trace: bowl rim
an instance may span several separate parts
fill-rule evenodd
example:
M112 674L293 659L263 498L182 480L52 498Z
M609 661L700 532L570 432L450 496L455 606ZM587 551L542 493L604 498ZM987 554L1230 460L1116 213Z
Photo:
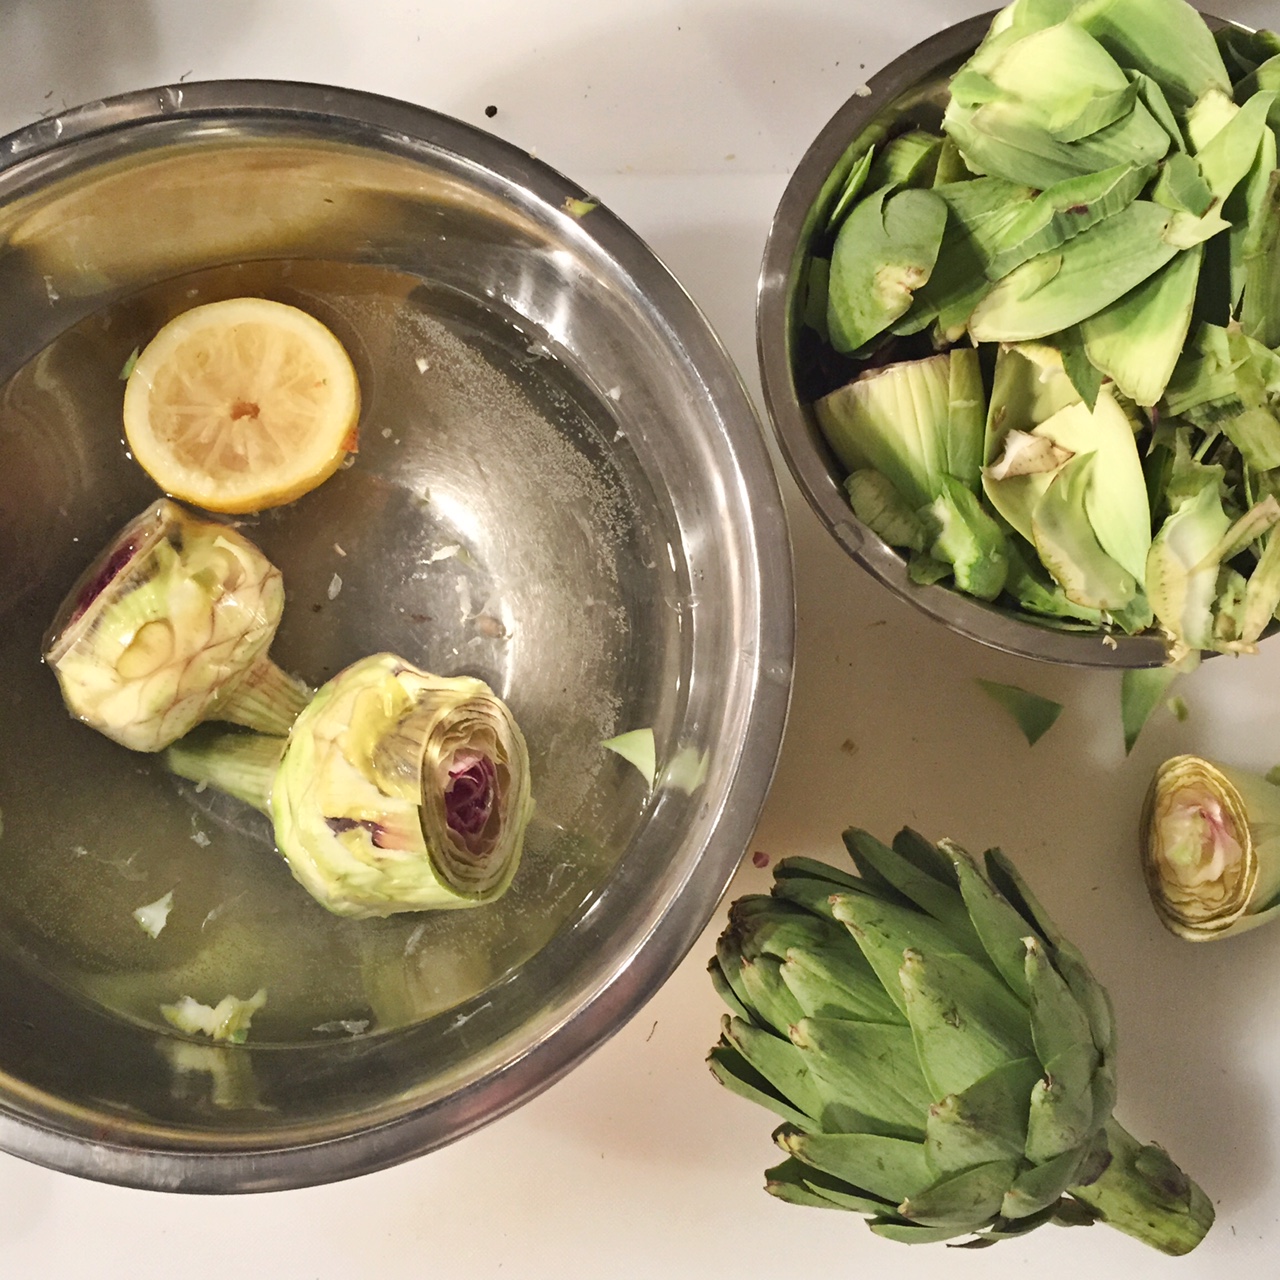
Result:
M453 158L527 190L534 200L638 282L683 360L703 380L737 470L733 485L751 525L751 561L742 568L751 606L744 629L743 733L734 768L708 825L709 835L664 897L655 902L575 1003L514 1044L501 1064L449 1094L394 1119L337 1137L285 1146L242 1142L234 1149L183 1150L137 1133L120 1138L119 1116L89 1115L66 1106L43 1111L27 1096L19 1108L0 1094L0 1149L55 1170L138 1188L221 1193L285 1189L335 1181L381 1169L436 1149L506 1114L558 1081L633 1017L674 971L700 937L736 871L757 824L779 759L791 697L795 641L795 598L790 536L764 429L740 373L701 309L642 238L581 187L535 156L475 126L420 105L357 90L298 81L232 79L189 82L138 90L72 108L0 137L0 190L26 189L68 144L189 116L355 125L380 132L410 149ZM575 217L567 201L590 201L590 218Z
M948 63L962 61L977 47L999 10L991 10L950 26L907 50L874 75L837 110L803 155L786 186L770 226L758 282L756 323L757 353L765 407L776 440L794 478L810 507L849 556L894 594L956 633L999 651L1054 664L1115 669L1157 667L1165 663L1168 653L1162 641L1153 635L1105 637L1097 632L1055 630L939 584L920 585L909 578L904 557L855 517L836 473L839 469L808 404L801 401L794 380L791 357L795 316L792 301L805 251L803 232L834 169L867 127L887 107ZM1212 29L1228 24L1204 14Z

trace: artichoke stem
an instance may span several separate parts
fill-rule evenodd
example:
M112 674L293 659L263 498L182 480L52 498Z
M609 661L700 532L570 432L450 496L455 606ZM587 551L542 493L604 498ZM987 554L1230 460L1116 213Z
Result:
M263 653L218 704L212 714L213 718L241 725L262 733L280 736L287 735L293 723L312 695L310 688L302 681L288 674Z
M210 785L267 813L272 789L287 739L252 733L230 732L208 732L197 730L168 748L165 754L166 764L173 773L196 783Z
M1111 1160L1104 1173L1090 1184L1068 1188L1071 1196L1092 1208L1105 1223L1170 1255L1183 1255L1197 1246L1214 1221L1214 1207L1204 1192L1157 1146L1141 1144L1111 1118L1105 1129Z

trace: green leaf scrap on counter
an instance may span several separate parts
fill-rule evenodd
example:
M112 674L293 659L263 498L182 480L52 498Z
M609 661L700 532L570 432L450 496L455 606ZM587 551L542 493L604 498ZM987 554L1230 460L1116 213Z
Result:
M1176 668L1166 666L1154 668L1139 668L1126 670L1121 676L1121 714L1126 756L1130 753L1149 717L1165 696L1170 686L1181 672Z
M976 677L975 681L989 697L1009 713L1025 736L1029 745L1034 745L1054 724L1063 710L1064 705L1016 686Z
M1160 634L1173 663L1192 651L1251 652L1280 609L1280 537L1273 535L1280 478L1280 59L1280 38L1268 32L1215 36L1185 0L1014 0L951 81L945 108L932 120L916 111L902 132L883 119L850 145L845 179L831 184L830 210L811 243L804 318L828 349L812 371L815 417L845 473L853 513L878 536L907 555L914 582L940 582L1056 629Z

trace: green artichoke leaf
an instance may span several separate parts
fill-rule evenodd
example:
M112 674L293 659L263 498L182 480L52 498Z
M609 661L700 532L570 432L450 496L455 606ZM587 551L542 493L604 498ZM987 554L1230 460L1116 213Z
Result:
M838 923L835 911L841 894L853 892L840 888L828 880L799 874L778 877L773 892L778 898L799 906Z
M980 483L983 458L985 424L988 408L978 352L970 347L955 347L948 354L948 413L946 431L946 451L945 480L953 481L976 493ZM946 488L949 493L952 486L948 484Z
M941 136L922 129L914 129L888 140L875 155L867 180L871 190L887 187L933 187L939 157L944 140Z
M1269 191L1272 175L1280 165L1277 156L1277 133L1269 126L1263 133L1257 156L1250 171L1223 205L1223 216L1232 224L1229 235L1230 283L1230 300L1233 311L1238 311L1242 301L1249 263L1258 250L1261 238L1265 233Z
M803 1011L803 1016L864 1022L901 1023L904 1019L869 968L865 959L846 935L845 939L856 954L856 959L847 956L844 948L796 950L789 954L782 966L781 976Z
M1173 152L1165 158L1161 166L1159 178L1150 197L1157 203L1176 211L1185 211L1199 218L1209 212L1215 201L1215 197L1206 180L1200 165L1195 158L1184 152Z
M1149 717L1164 699L1171 684L1181 673L1178 668L1165 665L1154 668L1129 668L1123 672L1121 682L1121 716L1126 756L1130 753Z
M868 148L853 164L829 216L827 226L829 231L834 230L840 225L864 187L871 169L875 153L874 146Z
M957 146L951 138L944 138L939 153L933 184L935 191L941 187L970 180L976 177L965 164Z
M1031 31L1011 29L985 44L953 80L951 98L944 116L944 129L954 139L971 169L1044 190L1063 180L1129 162L1144 164L1157 162L1168 150L1169 137L1141 102L1126 74L1094 39L1075 25L1061 23Z
M887 477L875 470L868 468L852 472L844 483L855 516L890 546L923 552L928 542L925 525Z
M1069 600L1062 588L1045 573L1034 558L1023 552L1020 542L1010 539L1010 568L1005 590L1018 602L1021 609L1048 619L1078 620L1080 629L1097 629L1103 625L1103 616L1100 610L1080 606ZM1068 626L1071 622L1065 621L1061 625Z
M930 1167L938 1175L959 1172L974 1165L1020 1157L1025 1147L1030 1096L1041 1076L1041 1065L1033 1056L1006 1062L962 1092L946 1096L931 1107L926 1125L926 1150Z
M725 1087L738 1096L764 1107L785 1120L802 1128L815 1126L816 1121L791 1105L764 1076L759 1073L738 1050L723 1042L711 1050L708 1061L713 1076Z
M783 962L771 956L758 954L742 960L740 968L740 980L748 998L747 1005L753 1012L753 1021L761 1022L783 1034L793 1025L805 1016L805 1012L783 979L781 972Z
M1178 249L1164 238L1174 213L1151 201L1135 200L1120 211L1072 238L1053 252L1028 260L998 282L973 310L968 329L974 341L1016 342L1046 337L1079 323L1123 296L1172 259Z
M1082 397L1066 372L1060 351L1047 344L1027 343L1002 347L997 354L992 391L989 401L984 444L984 462L989 469L1005 449L1006 438L1012 429L1029 433L1068 406L1081 403ZM1009 521L1022 532L1017 523Z
M824 882L828 887L828 892L834 892L838 889L864 890L866 886L859 877L823 861L801 856L791 856L780 860L775 866L775 881L779 883L798 878L810 879Z
M802 1016L848 1017L857 1020L893 1022L903 1020L846 928L775 897L748 896L731 906L728 925L717 945L717 953L727 971L736 955L740 968L768 960L781 967L767 976L783 982L796 1006L783 1020L770 1016L767 1020L782 1033ZM744 970L734 988L744 992L747 1006L765 1009L755 1001L754 990ZM750 915L743 916L743 904L751 904Z
M820 256L813 256L804 269L804 298L802 314L804 324L818 333L824 343L829 342L826 323L830 269L830 259Z
M1280 536L1273 532L1267 536L1266 543L1257 563L1249 576L1244 598L1239 638L1247 646L1258 640L1280 609Z
M1191 320L1204 252L1200 243L1183 252L1123 297L1081 322L1080 328L1089 364L1112 379L1121 392L1140 406L1151 407L1161 399L1183 350Z
M1239 98L1247 97L1255 89L1243 85L1264 64L1280 54L1280 37L1267 30L1250 31L1229 23L1216 33L1215 39Z
M883 1238L901 1243L912 1244L923 1244L944 1242L962 1235L969 1235L972 1229L967 1226L950 1226L932 1227L921 1224L907 1223L893 1219L874 1219L868 1223L871 1232Z
M1074 1183L1087 1154L1087 1148L1076 1148L1042 1164L1033 1165L1019 1173L1010 1183L999 1210L1003 1217L1016 1220L1036 1214L1053 1205Z
M1027 923L1031 930L1057 949L1065 943L1064 937L1035 898L1014 865L1000 849L992 848L984 852L984 863L987 876L993 886Z
M1197 159L1206 183L1217 201L1225 201L1254 166L1265 134L1270 134L1268 115L1278 98L1274 91L1262 91L1253 95L1207 143L1197 149Z
M904 951L909 948L936 953L956 951L957 941L931 918L916 909L863 894L845 893L836 897L832 908L835 918L846 925L898 1009L907 1017L906 1001L899 978ZM979 959L983 954L979 945L974 952Z
M975 677L975 682L991 700L1009 714L1023 734L1029 746L1033 746L1056 722L1063 709L1064 705L1018 686Z
M833 1198L824 1184L829 1182L833 1190L837 1180L823 1178L819 1172L791 1157L779 1164L765 1171L765 1188L768 1193L786 1202L807 1207L841 1210L853 1209L869 1214L877 1211L877 1202L867 1199L861 1204L842 1203Z
M927 282L938 256L947 216L946 204L930 190L909 189L896 192L884 187L861 199L847 217L836 238L830 269L827 325L833 346L840 352L851 352L865 345L910 309L913 293Z
M941 953L926 954L909 948L905 951L899 974L920 1066L934 1099L961 1092L1008 1060L1027 1056L1033 1050L1025 1007L989 967L967 956Z
M983 1226L999 1212L1007 1190L1018 1169L1017 1160L1002 1160L975 1166L961 1172L947 1176L913 1197L905 1199L899 1206L899 1213L913 1222L933 1227L965 1227L971 1231Z
M1139 99L1166 133L1174 152L1185 152L1187 143L1182 130L1161 85L1147 74L1126 67L1126 73L1136 86Z
M815 1134L783 1128L777 1135L778 1144L788 1153L805 1164L828 1174L885 1202L879 1211L891 1210L903 1200L918 1194L936 1180L936 1174L929 1168L923 1142L870 1134Z
M1155 172L1155 167L1124 164L1064 181L1049 188L1021 208L996 241L989 258L987 273L991 280L998 280L1028 260L1056 249L1064 243L1126 207L1135 200Z
M1268 174L1265 190L1255 209L1251 209L1246 232L1240 251L1240 273L1243 277L1240 322L1245 334L1269 348L1280 346L1280 170Z
M784 1099L804 1118L802 1125L822 1124L824 1115L831 1103L839 1097L810 1072L810 1058L790 1040L771 1031L731 1017L722 1023L722 1040L725 1046L734 1050L768 1085L772 1092Z
M1096 1053L1090 1040L1047 1066L1047 1075L1033 1088L1029 1112L1025 1154L1033 1163L1042 1164L1067 1152L1076 1150L1095 1131L1092 1073L1082 1074L1081 1067L1088 1054L1096 1064Z
M1105 1056L1114 1044L1114 1012L1107 992L1095 978L1078 949L1064 936L1032 893L1028 885L1011 861L997 847L985 851L984 859L987 876L1002 896L1050 946L1054 965L1067 983L1088 1020L1095 1047Z
M920 870L954 889L959 889L959 878L951 858L942 846L936 844L911 828L903 828L894 836L892 847L899 855Z
M1108 1058L1104 1057L1094 1075L1092 1082L1093 1108L1092 1129L1102 1129L1110 1118L1117 1102L1117 1084L1115 1068L1112 1061Z
M792 1043L825 1104L817 1115L825 1131L860 1131L923 1140L927 1111L933 1097L916 1062L911 1028L905 1026L807 1017L791 1029Z
M1095 408L1103 382L1103 373L1089 358L1085 347L1081 324L1067 329L1047 340L1058 352L1061 358L1063 369L1080 398L1091 411Z
M934 875L923 871L892 848L885 845L865 830L851 827L843 833L843 840L856 866L867 876L871 868L922 911L932 917L960 950L972 954L978 954L982 944L961 898L951 885L939 881Z
M1016 996L1026 1004L1031 1000L1026 970L1026 942L1029 932L1034 933L1027 921L995 888L978 868L971 855L956 845L947 842L946 848L953 858L965 906L990 961Z
M1119 65L1148 75L1165 89L1176 107L1186 107L1211 89L1230 93L1230 80L1214 38L1196 9L1181 0L1084 0L1067 19L1093 35Z
M934 536L928 552L935 559L951 566L957 588L980 599L994 600L1004 588L1008 573L1007 539L1002 529L982 507L973 491L952 477L945 474L941 479L942 490L930 505L922 511L926 526Z
M916 293L913 311L917 308L936 318L939 334L948 344L959 340L975 306L991 287L990 270L991 253L1009 224L1015 220L1035 193L1032 188L988 176L936 186L933 191L948 205L948 217L937 262L928 282Z
M715 992L729 1008L732 1015L746 1021L754 1021L751 1013L735 990L718 958L714 956L707 967Z
M1094 469L1095 453L1074 457L1053 480L1032 511L1032 536L1039 558L1071 601L1115 615L1128 607L1140 593L1137 579L1106 552L1086 512L1085 499Z
M950 415L950 358L944 354L921 360L891 364L869 372L815 402L815 415L828 443L848 472L870 467L884 475L915 511L930 504L941 490L941 476L948 472Z

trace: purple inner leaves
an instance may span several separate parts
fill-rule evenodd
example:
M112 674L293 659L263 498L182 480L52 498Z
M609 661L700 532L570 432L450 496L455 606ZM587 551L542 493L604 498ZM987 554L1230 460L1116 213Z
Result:
M447 824L463 841L472 853L481 852L477 847L478 839L484 831L491 815L496 791L496 770L492 759L469 752L459 752L450 767L448 784L445 791L445 804Z

